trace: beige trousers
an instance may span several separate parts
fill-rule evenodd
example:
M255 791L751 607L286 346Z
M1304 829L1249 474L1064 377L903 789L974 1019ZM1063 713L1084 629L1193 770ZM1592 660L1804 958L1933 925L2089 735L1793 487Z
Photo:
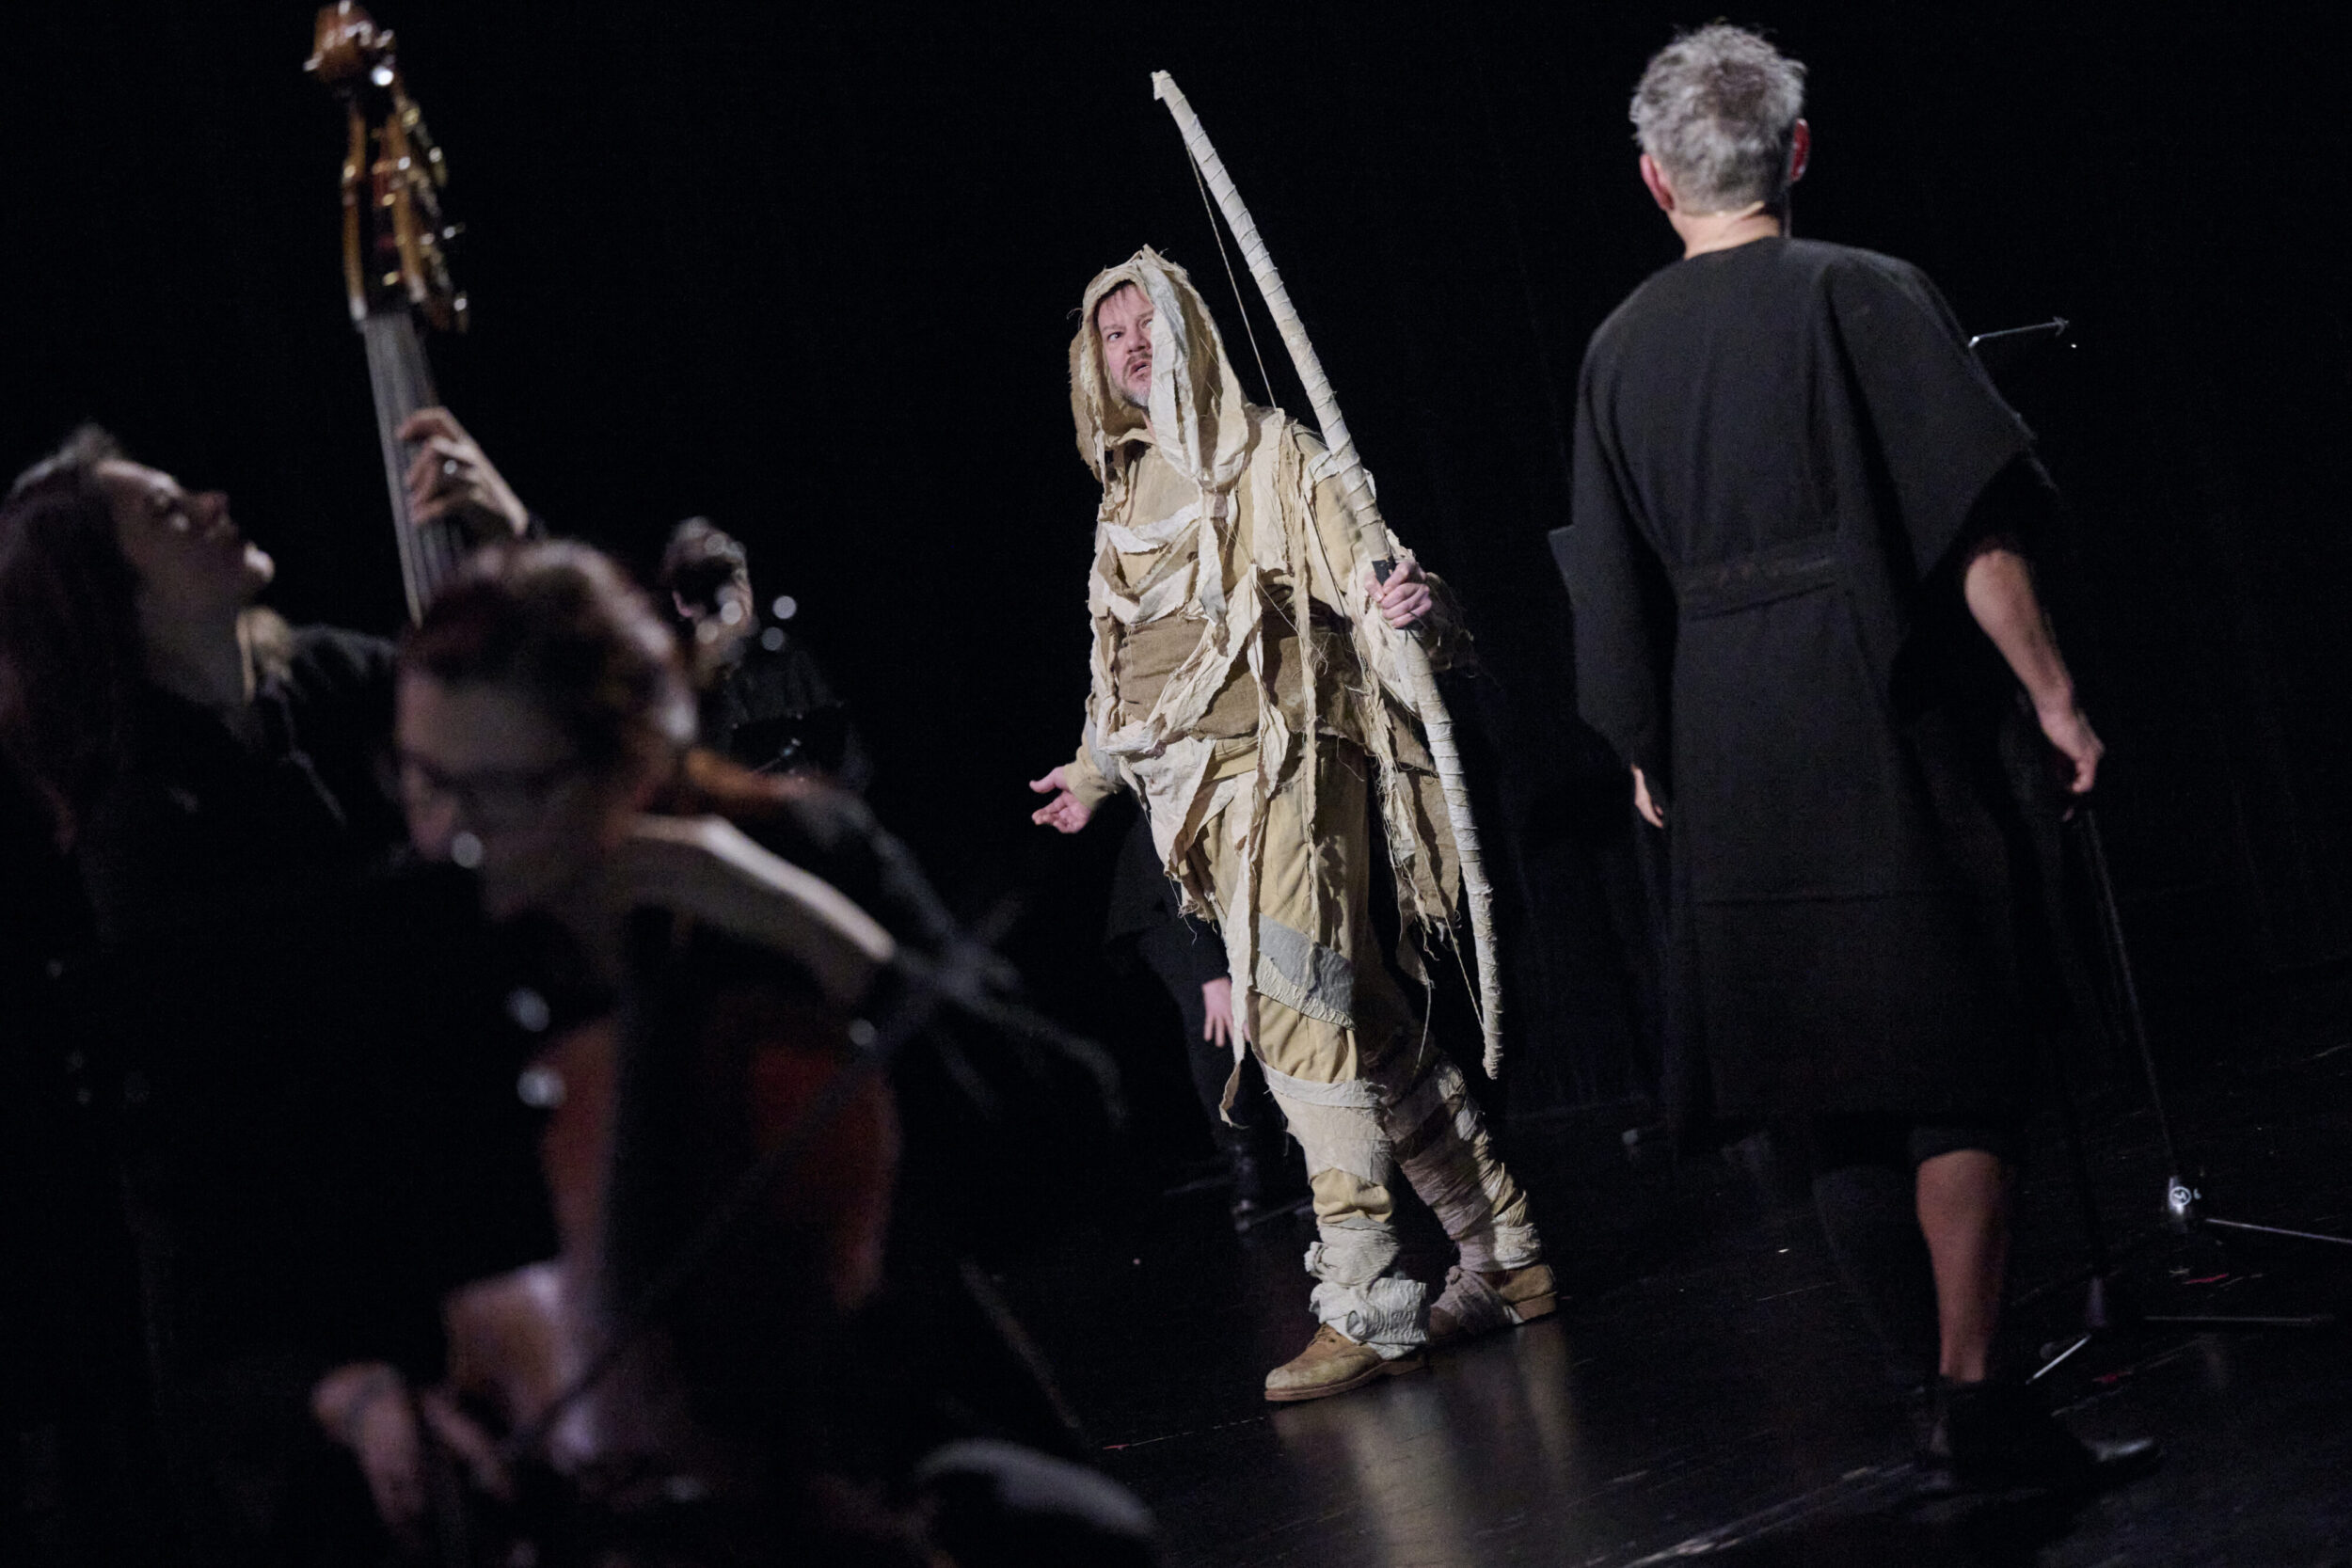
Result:
M1498 1157L1458 1069L1438 1053L1383 960L1369 918L1370 856L1380 852L1368 805L1368 757L1354 745L1325 736L1318 744L1311 822L1302 757L1268 801L1257 907L1256 1007L1248 1031L1266 1080L1307 1159L1320 1239L1307 1254L1318 1320L1392 1356L1405 1354L1426 1338L1425 1288L1398 1270L1391 1183L1400 1171L1457 1243L1463 1267L1486 1272L1527 1266L1542 1256L1525 1198ZM1246 863L1223 813L1205 823L1193 847L1194 868L1216 889L1219 910L1230 910Z

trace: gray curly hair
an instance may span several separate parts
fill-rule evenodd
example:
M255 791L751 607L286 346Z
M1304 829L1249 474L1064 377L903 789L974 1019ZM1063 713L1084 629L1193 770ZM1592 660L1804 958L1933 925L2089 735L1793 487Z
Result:
M1721 212L1759 201L1773 203L1786 189L1794 127L1803 111L1804 65L1781 54L1758 33L1720 21L1679 36L1650 60L1633 97L1629 112L1640 148L1666 171L1681 205L1695 213Z

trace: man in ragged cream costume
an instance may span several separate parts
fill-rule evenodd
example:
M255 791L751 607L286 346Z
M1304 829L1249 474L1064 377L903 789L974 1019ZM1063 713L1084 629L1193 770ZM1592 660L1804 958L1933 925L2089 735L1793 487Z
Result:
M1053 798L1033 819L1075 833L1115 790L1135 792L1186 911L1216 921L1230 957L1237 1053L1246 1036L1308 1162L1320 1238L1306 1256L1320 1328L1301 1354L1267 1374L1266 1397L1290 1402L1338 1393L1423 1363L1423 1347L1550 1313L1556 1296L1523 1196L1497 1157L1464 1083L1391 975L1368 918L1371 857L1378 844L1391 858L1406 937L1395 958L1409 978L1424 978L1430 942L1451 941L1461 912L1457 853L1421 727L1401 696L1400 641L1419 634L1441 668L1465 643L1448 597L1391 538L1392 574L1376 583L1319 439L1281 411L1247 405L1207 308L1183 271L1147 247L1089 285L1071 355L1072 401L1080 452L1103 483L1089 599L1093 636L1088 721L1076 757L1031 785ZM1440 1219L1461 1254L1438 1301L1399 1268L1391 1184L1400 1172Z

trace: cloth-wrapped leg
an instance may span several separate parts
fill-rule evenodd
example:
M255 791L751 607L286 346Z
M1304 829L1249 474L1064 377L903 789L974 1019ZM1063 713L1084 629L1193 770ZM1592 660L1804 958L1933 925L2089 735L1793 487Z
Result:
M1427 1302L1423 1284L1394 1270L1400 1247L1392 1227L1361 1220L1319 1223L1319 1239L1308 1249L1305 1265L1317 1281L1310 1304L1318 1320L1391 1360L1408 1354L1427 1340Z
M1400 1250L1388 1185L1395 1171L1375 1086L1362 1080L1314 1085L1268 1069L1268 1084L1306 1157L1318 1223L1318 1239L1306 1254L1307 1271L1318 1281L1311 1304L1319 1321L1391 1359L1410 1353L1426 1338L1426 1288L1396 1268Z
M1524 1195L1496 1154L1480 1111L1454 1064L1439 1058L1385 1112L1384 1122L1395 1159L1416 1194L1429 1206L1459 1250L1462 1269L1483 1274L1524 1268L1542 1260L1542 1249Z

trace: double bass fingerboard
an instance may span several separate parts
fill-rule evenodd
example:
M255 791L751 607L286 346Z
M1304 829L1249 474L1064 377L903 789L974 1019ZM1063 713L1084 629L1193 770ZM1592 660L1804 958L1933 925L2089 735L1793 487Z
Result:
M421 448L399 437L399 428L417 410L437 404L431 369L412 314L405 310L372 312L359 323L368 363L410 622L420 621L424 608L463 560L469 546L461 527L443 519L417 523L409 502L406 475Z

